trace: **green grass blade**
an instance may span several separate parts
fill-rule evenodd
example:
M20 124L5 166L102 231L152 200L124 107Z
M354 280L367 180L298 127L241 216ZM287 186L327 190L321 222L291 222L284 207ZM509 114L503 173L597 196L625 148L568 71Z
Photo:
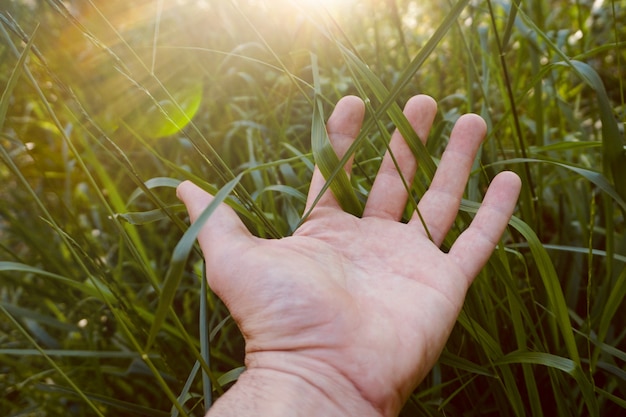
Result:
M26 45L20 56L16 65L13 69L0 99L0 132L4 126L7 113L10 103L12 93L23 71L24 66L34 41L35 31ZM6 32L4 32L5 36Z
M25 264L14 262L4 261L0 261L0 272L7 271L35 274L51 278L80 291L86 295L111 302L115 299L109 288L98 280L94 279L81 282Z
M609 181L601 173L562 162L539 158L514 158L516 159L503 160L489 165L492 166L523 163L545 163L555 165L572 171L591 182L608 195L624 210L626 210L626 202Z
M202 266L202 270L200 292L199 332L200 336L200 341L201 355L205 361L209 368L211 363L210 339L210 335L208 317L208 283L206 275L206 266L203 261ZM203 369L202 376L202 385L204 397L205 409L205 414L212 405L212 386L211 375Z
M63 320L35 311L30 308L24 308L14 304L5 302L0 302L1 305L12 315L22 320L26 320L30 322L33 322L64 331L69 332L74 331L78 331L79 327L75 324Z
M232 369L224 374L218 378L218 382L222 385L226 385L233 382L237 380L241 374L245 371L245 367L239 367Z
M585 247L578 247L563 245L543 244L544 248L551 250L561 251L591 255L603 257L608 257L607 252L602 250L596 249L589 250L589 248ZM615 254L613 254L611 258L612 260L621 262L622 263L626 263L626 256ZM526 244L513 244L509 247L523 247L527 248L529 246Z
M596 391L605 397L619 406L624 409L626 409L626 400L615 395L614 395L607 391L596 387Z
M141 355L137 352L131 351L115 351L93 350L79 350L57 349L42 349L41 351L36 349L0 349L0 355L23 356L37 356L60 357L83 358L114 359L141 359ZM11 309L7 308L7 311L11 312ZM152 358L158 358L155 354ZM5 308L7 307L2 304Z
M106 405L120 412L127 412L134 416L155 417L170 417L170 414L162 411L147 407L138 405L134 403L113 398L90 392L83 392L85 397L94 403L98 403ZM77 396L74 391L62 386L45 384L38 384L37 388L41 390L52 392L68 394L73 396Z
M149 190L154 188L163 187L175 188L179 185L181 181L179 179L167 177L156 177L148 180L144 182L145 188ZM128 205L134 201L140 196L145 194L145 190L142 188L138 188L128 197L127 204Z
M597 338L598 342L603 343L607 334L612 320L618 309L626 297L626 268L623 268L611 290L608 299L603 307L602 312L598 325Z
M473 374L490 377L496 377L496 374L487 368L474 363L464 358L446 350L444 350L439 358L439 362L448 366L463 370L469 372Z
M560 285L560 281L550 257L534 232L525 222L514 216L511 220L509 224L517 230L527 241L534 260L545 288L547 296L549 300L551 312L555 320L563 338L569 356L576 365L580 366L580 357L569 317L569 311L565 301L564 295Z
M239 183L244 174L240 174L230 181L216 194L214 199L184 234L174 249L168 270L161 289L159 301L149 333L145 351L147 351L154 342L158 333L162 326L170 309L178 287L182 278L187 259L195 243L197 237L202 227L215 210L227 197Z
M594 388L591 382L587 378L580 365L570 359L543 352L534 352L517 351L508 354L496 361L496 365L520 363L521 364L529 364L540 365L560 370L569 374L575 379L581 391L589 412L590 416L598 416L598 407L597 400L594 393Z
M177 399L179 404L184 404L189 397L189 392L191 389L195 378L197 374L201 367L200 362L196 362L193 367ZM170 417L178 417L180 411L176 407L172 406L171 414Z
M141 225L161 220L169 219L172 213L182 212L186 211L183 205L178 204L175 205L143 212L130 212L117 214L113 217L122 219L127 222L134 225Z
M465 308L461 312L458 318L459 324L464 327L473 338L479 343L480 347L484 350L491 365L493 365L495 360L501 358L503 355L502 347L499 341L495 339L489 331L481 326L477 321L471 318ZM499 378L504 390L508 404L514 411L515 415L519 416L524 415L524 405L517 384L518 382L510 367L499 367Z
M513 32L514 27L518 9L521 2L521 0L514 0L514 6L509 8L508 12L508 16L505 28L504 29L502 37L502 50L507 52L508 48L510 39Z
M524 319L530 321L530 316L520 295L511 285L506 285L506 298L508 302L511 321L516 340L517 346L521 349L527 350L529 338L535 336L533 331L529 333L524 323ZM538 387L531 368L525 363L522 368L528 399L531 409L531 415L538 417L543 416ZM497 247L495 256L491 256L490 264L496 268L496 274L508 284L514 280L506 255L504 246L501 244Z
M314 159L322 174L327 181L330 188L343 210L356 216L360 216L363 209L350 182L348 177L331 145L325 125L319 73L316 56L312 54L312 64L315 89L315 98L313 106L313 110L311 130L311 142Z

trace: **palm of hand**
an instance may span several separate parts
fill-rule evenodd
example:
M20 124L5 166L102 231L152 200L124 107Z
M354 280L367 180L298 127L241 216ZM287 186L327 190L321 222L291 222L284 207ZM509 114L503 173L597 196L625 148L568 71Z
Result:
M357 219L340 211L309 220L294 237L279 241L267 241L243 255L261 271L247 293L250 297L237 301L243 311L231 310L246 337L247 362L254 362L256 352L291 352L331 366L339 375L350 375L353 384L373 403L381 403L383 398L395 398L400 404L409 393L397 387L410 387L423 378L438 357L458 314L469 282L457 265L447 261L446 256L427 237L417 232L413 226L376 218Z
M207 261L207 274L210 286L225 303L244 334L246 342L246 363L249 368L268 367L284 372L301 372L304 379L316 372L348 380L373 407L387 413L397 411L415 386L432 367L445 343L462 305L467 288L492 251L512 212L520 185L515 174L503 173L494 180L471 227L462 234L447 255L438 248L454 220L470 167L484 133L484 123L472 115L457 123L430 188L417 206L433 240L428 235L417 215L407 225L398 221L406 203L407 195L391 158L385 157L366 206L363 219L344 213L330 192L323 195L307 221L290 237L278 240L265 240L252 237L229 207L221 206L198 237ZM327 126L335 150L341 156L358 132L363 114L362 104L349 97L339 102ZM433 100L420 95L406 104L405 113L420 137L426 137L435 113ZM417 165L400 135L395 132L390 145L404 177L411 180ZM194 219L206 206L212 197L187 182L178 191ZM322 188L324 180L316 169L309 193L309 207Z

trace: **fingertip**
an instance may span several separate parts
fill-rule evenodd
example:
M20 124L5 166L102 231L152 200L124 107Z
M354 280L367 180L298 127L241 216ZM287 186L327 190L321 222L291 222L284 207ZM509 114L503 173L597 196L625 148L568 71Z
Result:
M511 208L511 214L521 190L522 184L521 178L513 171L502 171L494 177L488 190L488 192L495 193L497 201L508 201L512 207Z
M487 132L487 125L484 119L480 115L473 113L469 113L461 116L456 123L455 128L464 130L480 136L482 140Z
M343 106L345 105L353 107L356 109L359 108L363 108L364 110L365 106L364 102L360 97L353 95L346 95L341 98L337 101L336 106Z
M184 202L191 199L191 197L196 197L203 194L209 194L194 183L188 180L185 180L178 185L176 189L176 194L179 199Z
M417 125L412 126L415 128L420 127L427 127L429 128L437 113L437 102L431 96L420 94L421 95L416 95L410 98L405 105L404 112L408 119Z
M408 107L416 105L421 109L426 110L430 110L435 114L437 109L437 104L436 100L432 97L428 95L424 94L419 94L414 96L413 96L407 101L406 106Z
M471 282L485 264L501 238L514 212L522 183L520 177L512 171L503 171L494 177L479 209L468 229L464 231L453 245L449 253L463 269Z
M332 139L334 137L355 139L359 132L365 115L365 105L362 99L356 96L343 96L337 103L332 113L327 122L327 130ZM343 149L337 149L340 151Z
M425 143L429 134L433 122L437 113L437 103L431 96L420 94L412 97L407 101L403 112L406 117L422 142Z
M179 184L176 189L176 195L185 205L192 221L193 222L210 203L213 197L211 195L191 181L186 180Z
M196 185L191 182L192 181L186 180L180 183L176 188L176 195L178 199L184 202L185 196L189 190L190 188L195 186Z
M519 190L521 189L522 183L521 178L515 172L511 171L503 171L497 174L495 178L499 178L498 181L502 181L506 183L510 188Z
M198 236L198 240L206 256L218 253L214 250L209 250L211 242L221 239L225 242L228 240L233 246L247 242L252 235L240 219L234 210L222 201L210 214L210 218L206 218L201 231ZM185 204L192 224L199 220L205 211L214 201L214 196L191 181L184 181L178 185L176 192L177 196Z

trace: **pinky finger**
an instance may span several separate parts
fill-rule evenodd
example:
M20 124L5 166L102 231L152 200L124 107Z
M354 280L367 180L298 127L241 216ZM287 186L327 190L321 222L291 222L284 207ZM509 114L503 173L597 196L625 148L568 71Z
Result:
M480 271L491 255L503 233L510 219L515 208L521 187L521 180L515 173L506 171L499 174L494 178L476 215L468 229L461 234L451 248L448 255L463 271L469 285Z

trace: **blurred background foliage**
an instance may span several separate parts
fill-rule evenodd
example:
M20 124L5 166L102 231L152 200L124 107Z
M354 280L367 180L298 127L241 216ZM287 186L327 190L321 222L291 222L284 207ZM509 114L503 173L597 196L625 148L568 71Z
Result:
M255 234L273 238L290 234L299 223L315 156L311 150L311 121L316 87L329 114L338 97L354 93L366 99L369 112L352 182L359 198L365 199L390 132L393 106L420 92L431 95L439 101L439 112L427 148L435 162L458 115L475 111L486 119L490 130L468 186L465 207L456 224L462 229L493 174L503 169L517 170L525 183L517 214L494 257L471 289L463 313L438 365L411 398L402 415L619 415L626 406L625 230L626 188L624 79L626 6L623 0L496 1L372 0L351 1L241 0L0 0L0 414L9 416L106 415L200 415L242 372L243 338L220 302L204 286L202 259L183 236L188 220L172 189L180 180L191 179L214 193L227 183L235 187L229 200ZM413 187L417 199L428 182L427 171ZM189 246L189 260L175 257L175 246Z

